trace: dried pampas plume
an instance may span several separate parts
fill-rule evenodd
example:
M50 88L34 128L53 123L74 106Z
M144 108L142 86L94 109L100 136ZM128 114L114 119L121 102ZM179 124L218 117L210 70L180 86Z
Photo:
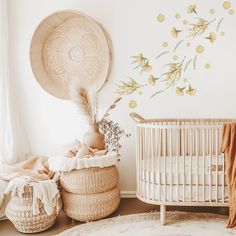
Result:
M85 115L89 124L89 125L98 123L97 122L97 105L96 92L91 86L88 90L82 87L76 86L75 87L71 87L70 94L70 96L71 98L83 115Z
M123 98L121 97L116 98L115 100L106 111L103 116L102 119L103 120L104 119L110 115L109 112L116 107L117 103Z

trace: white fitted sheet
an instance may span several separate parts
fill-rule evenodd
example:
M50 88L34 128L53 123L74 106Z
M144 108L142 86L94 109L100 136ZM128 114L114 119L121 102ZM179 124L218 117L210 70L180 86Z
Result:
M215 187L217 186L213 186L210 188L209 186L205 186L205 194L202 186L197 187L196 185L189 186L191 185L185 185L185 188L182 184L177 187L176 185L172 186L166 186L166 189L163 184L159 186L151 184L150 185L144 182L141 182L141 192L144 198L147 199L159 201L177 202L178 201L189 202L193 202L198 201L203 202L216 201L216 199L221 202L224 198L225 202L228 202L228 188L226 187L221 186Z
M224 173L224 154L219 156L201 156L185 157L181 156L175 157L163 157L148 159L150 161L141 161L140 169L141 169L140 183L139 187L145 198L150 198L151 200L182 201L198 201L221 200L224 198L226 201L228 197L228 191L225 174ZM165 192L166 194L166 200L165 197Z

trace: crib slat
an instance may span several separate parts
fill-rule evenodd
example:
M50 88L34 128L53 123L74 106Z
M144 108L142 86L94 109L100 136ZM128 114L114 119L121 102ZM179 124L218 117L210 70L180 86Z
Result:
M172 157L173 159L172 154L172 130L170 127L169 132L170 138L169 142L170 150L169 156L170 160L170 184L171 198L172 203L173 201L173 191L172 176Z
M216 128L215 133L215 147L216 163L216 203L218 203L218 167L219 169L218 164L218 159L219 155L218 157L219 149L219 130L220 129ZM217 123L218 125L218 122Z
M136 164L137 162L136 167L136 173L137 189L137 193L139 196L140 188L139 190L140 185L138 184L142 181L139 181L140 175L139 161L141 160L139 160L140 156L140 146L141 146L139 141L140 139L139 128L137 125L135 130L136 140Z
M166 195L167 191L166 178L166 150L167 152L166 148L166 144L167 146L166 141L166 131L168 130L164 129L162 130L164 134L163 133L164 145L164 156L163 154L164 161L164 201L165 201L167 200Z
M143 178L144 184L144 195L142 194L143 197L146 198L146 177L145 164L146 148L145 149L146 145L146 128L143 128L143 154L142 158L143 158L142 160L143 166L142 170L144 174L144 180Z
M150 138L151 140L150 135L150 128L147 128L147 157L146 155L147 163L147 171L148 177L147 175L148 179L147 177L148 181L147 179L148 183L147 181L148 191L148 198L150 201L150 151L151 147Z
M177 202L179 202L179 163L180 149L181 141L180 143L181 135L180 136L181 129L176 129L177 135L176 148L177 152L176 159L176 168L177 184Z
M161 129L158 129L159 137L158 143L159 147L158 156L158 169L159 185L159 201L161 201L161 170L160 161L162 149L161 140L162 136L161 131Z
M139 188L138 193L140 197L142 190L142 174L143 172L141 164L142 164L143 150L142 137L143 139L142 129L144 128L140 127L139 128L138 130L139 134L139 146L140 144L139 151L139 165L138 167L140 172L139 173Z
M198 129L196 129L196 148L197 164L196 176L197 175L196 177L197 181L197 196L196 198L198 203L199 201L199 156L200 158L199 151L199 145L198 141L199 143L199 138Z
M185 162L186 148L187 144L186 146L186 129L184 129L183 132L183 141L184 139L183 144L183 199L184 203L186 201L185 196L185 179L186 175L185 170Z
M192 133L190 127L189 130L189 145L190 161L190 200L192 203Z
M151 147L151 160L152 166L151 164L152 168L151 167L152 175L152 186L153 200L155 200L155 178L154 163L154 148L156 143L155 142L155 136L153 131L155 130L152 127L151 129L151 141L150 139Z
M223 162L223 166L222 181L223 181L222 188L222 202L225 203L225 154L224 157Z
M202 144L203 146L203 172L202 170L203 174L202 172L203 176L203 202L205 202L205 127L203 130Z
M212 129L209 129L209 141L210 145L209 146L210 150L209 154L210 152L209 163L209 202L212 202L212 154L213 156L212 147L212 143L213 145L212 138Z

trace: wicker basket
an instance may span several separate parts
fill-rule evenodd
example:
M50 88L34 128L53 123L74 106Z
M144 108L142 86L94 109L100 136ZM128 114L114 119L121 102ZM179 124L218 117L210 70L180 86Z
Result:
M114 164L113 166L102 168L87 168L79 170L74 170L70 172L62 172L61 176L60 177L60 182L63 189L70 193L83 194L88 194L101 193L111 189L115 187L117 184L119 178L119 174L116 166Z
M33 215L33 187L28 185L24 187L24 192L22 196L23 197L20 197L18 192L16 192L16 195L11 197L11 198L7 206L5 211L6 215L8 218L14 225L17 230L23 233L34 233L43 231L51 227L55 222L57 215L56 209L54 209L54 211L52 215L48 216L44 209L44 207L43 203L39 200L39 207L40 213L37 215Z
M112 189L103 193L83 195L75 194L66 192L65 190L62 191L62 195L63 203L64 204L63 209L67 216L82 222L96 220L103 218L109 215L115 211L118 207L120 202L120 192L118 186L117 186Z

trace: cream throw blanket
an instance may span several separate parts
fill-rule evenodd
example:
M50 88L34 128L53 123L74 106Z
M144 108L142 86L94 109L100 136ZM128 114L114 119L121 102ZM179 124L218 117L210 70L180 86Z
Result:
M37 215L40 213L39 204L39 199L44 205L44 209L47 214L50 215L54 213L54 209L56 208L56 210L57 214L61 207L60 195L56 184L54 180L47 180L35 182L32 182L31 177L27 176L23 176L21 177L15 178L9 182L9 183L4 193L7 195L11 195L13 197L17 195L18 196L22 197L26 185L29 185L33 187L33 215Z
M55 207L59 210L60 206L59 192L58 192L56 184L54 180L51 180L55 172L49 171L48 164L48 158L44 157L29 156L26 160L13 165L3 164L0 172L0 179L6 181L10 181L4 193L14 195L17 188L21 191L23 191L25 184L31 184L34 189L34 205L33 210L35 214L38 212L37 203L36 199L40 199L44 203L45 211L49 214L51 214L52 208ZM0 194L0 201L2 195L4 190L0 189L1 193ZM2 208L1 211L5 211ZM1 207L1 201L0 204Z
M29 156L26 160L13 165L5 164L3 164L1 169L0 172L0 178L4 180L9 181L17 177L24 176L29 176L31 180L35 181L39 181L51 179L54 173L55 172L49 171L48 164L48 158L44 157Z

